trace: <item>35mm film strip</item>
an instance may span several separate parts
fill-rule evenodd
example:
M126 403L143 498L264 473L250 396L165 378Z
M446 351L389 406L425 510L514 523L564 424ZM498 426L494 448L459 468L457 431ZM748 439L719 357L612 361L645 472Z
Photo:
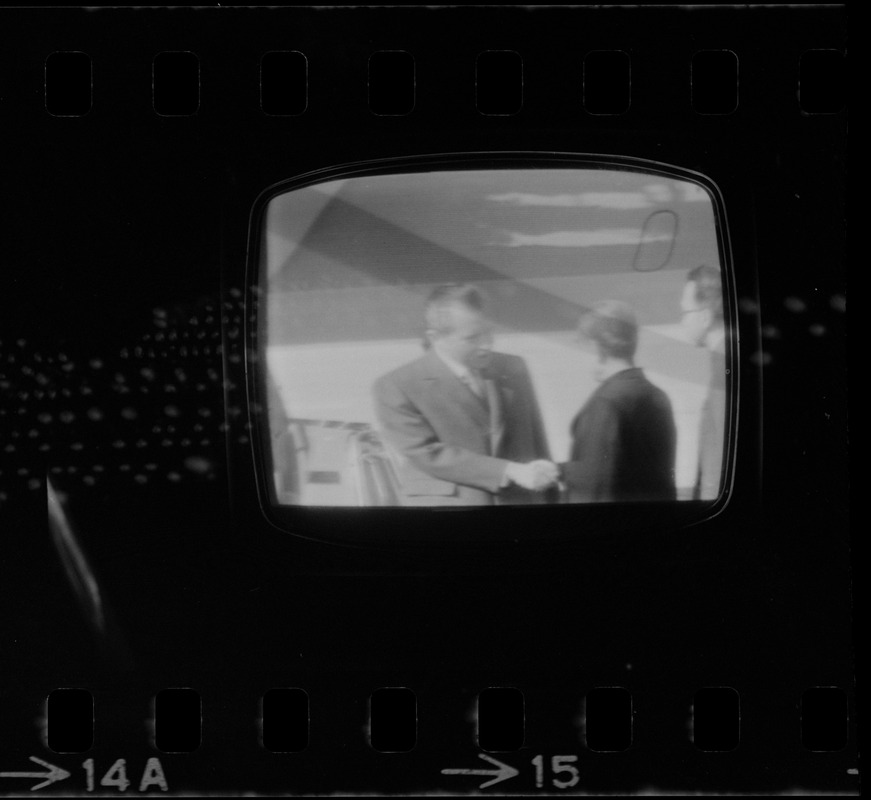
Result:
M843 6L577 6L3 9L0 13L0 119L3 131L4 302L0 332L0 598L0 794L329 795L858 794L846 340L847 9Z

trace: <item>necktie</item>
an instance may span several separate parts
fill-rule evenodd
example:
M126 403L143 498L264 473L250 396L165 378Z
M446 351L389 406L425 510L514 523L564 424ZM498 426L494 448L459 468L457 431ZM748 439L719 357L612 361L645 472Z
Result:
M473 371L469 370L463 374L462 379L463 381L474 394L480 399L484 399L485 395L485 390L483 380L477 375Z

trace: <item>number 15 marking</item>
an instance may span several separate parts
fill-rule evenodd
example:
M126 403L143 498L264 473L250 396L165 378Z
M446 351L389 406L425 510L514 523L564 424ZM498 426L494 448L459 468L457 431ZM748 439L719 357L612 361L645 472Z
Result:
M568 789L574 787L580 780L579 772L575 764L579 758L575 755L557 755L551 757L550 770L553 776L551 780L552 785L559 789ZM543 755L537 755L531 761L536 770L535 779L536 788L542 788L545 780L545 764ZM566 775L566 778L555 777L559 775Z

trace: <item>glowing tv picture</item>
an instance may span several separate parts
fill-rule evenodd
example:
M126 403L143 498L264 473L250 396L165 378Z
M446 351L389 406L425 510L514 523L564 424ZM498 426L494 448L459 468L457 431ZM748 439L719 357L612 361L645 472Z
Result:
M269 422L267 449L270 501L277 506L426 507L704 501L714 503L725 490L734 412L727 400L735 377L728 354L734 341L718 211L711 191L700 181L659 171L597 165L539 168L470 166L344 175L273 193L262 213L258 287L260 315L257 339Z

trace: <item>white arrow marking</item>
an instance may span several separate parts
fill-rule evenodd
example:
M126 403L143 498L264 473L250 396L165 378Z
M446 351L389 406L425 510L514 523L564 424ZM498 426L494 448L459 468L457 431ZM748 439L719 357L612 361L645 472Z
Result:
M441 773L447 775L464 775L495 776L492 780L486 781L478 787L482 789L500 782L514 777L519 774L518 770L511 766L501 762L484 754L478 754L480 758L489 762L498 768L497 770L485 769L474 769L452 768L442 769Z
M36 791L55 782L63 780L70 777L71 773L63 769L34 756L29 756L30 760L48 769L48 772L0 772L0 777L15 778L40 778L44 779L42 782L31 787L31 791Z

